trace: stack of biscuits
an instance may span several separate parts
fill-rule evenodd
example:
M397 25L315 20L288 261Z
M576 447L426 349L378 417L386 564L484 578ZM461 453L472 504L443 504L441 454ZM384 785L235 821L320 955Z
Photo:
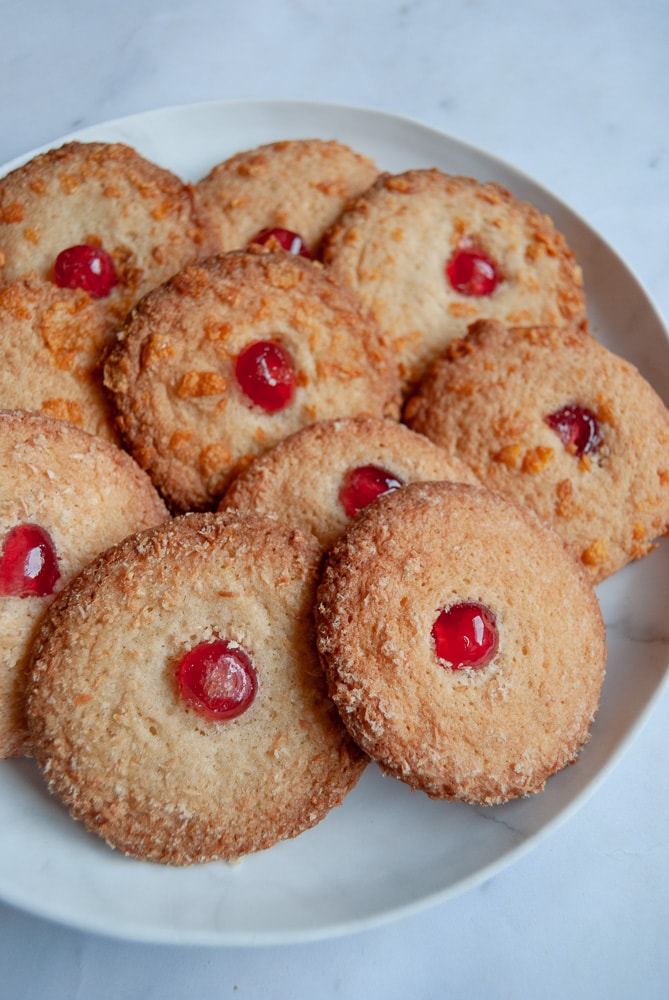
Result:
M292 139L238 153L190 184L120 143L71 143L39 155L0 180L0 615L0 756L33 755L50 789L87 828L133 858L174 865L236 859L311 828L343 801L369 763L435 799L491 806L541 791L549 777L575 760L590 737L605 676L606 636L595 587L669 534L669 411L639 372L589 333L582 273L573 253L550 219L497 184L423 168L390 175L338 140Z

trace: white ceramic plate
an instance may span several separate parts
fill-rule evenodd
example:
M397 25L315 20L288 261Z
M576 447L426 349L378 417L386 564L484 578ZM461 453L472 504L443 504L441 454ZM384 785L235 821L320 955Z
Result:
M258 945L309 940L353 932L451 897L483 881L518 858L581 805L627 748L669 673L665 595L669 576L669 548L666 544L648 558L623 570L599 588L608 634L610 653L601 709L590 742L576 765L549 780L546 791L532 798L489 809L434 802L369 767L355 791L315 829L233 866L219 863L182 870L140 863L115 852L72 820L62 806L49 796L32 760L0 762L0 896L11 904L73 926L129 939L177 943ZM584 270L592 331L609 347L631 359L665 398L669 399L669 341L658 315L637 280L603 240L561 202L510 166L438 132L411 121L372 111L297 102L239 101L179 107L134 116L87 129L65 138L127 142L151 159L194 182L229 154L273 140L303 137L337 138L374 157L381 168L392 171L431 166L500 183L549 214L566 237Z

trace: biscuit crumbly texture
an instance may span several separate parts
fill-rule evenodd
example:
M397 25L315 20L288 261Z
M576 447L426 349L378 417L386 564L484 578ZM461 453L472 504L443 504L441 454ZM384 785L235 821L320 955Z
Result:
M327 693L315 646L312 609L320 551L314 540L271 519L233 514L186 514L159 528L135 534L99 558L54 603L38 637L31 668L27 711L37 760L50 787L86 827L135 858L173 865L184 865L237 857L266 848L317 824L356 783L368 761L348 735ZM258 683L255 699L245 713L225 722L211 721L183 701L177 686L177 666L185 652L215 637L241 644L256 668Z
M570 327L508 327L492 320L474 323L465 338L452 342L405 406L404 417L407 424L467 463L486 487L502 491L534 510L561 534L596 583L649 552L669 528L669 412L655 391L632 364L609 351L592 337ZM567 405L579 405L595 415L602 443L596 450L580 455L564 445L545 419Z
M48 532L55 548L60 576L55 589L59 591L99 553L131 533L167 520L168 511L147 476L123 450L68 423L25 411L0 411L0 551L9 532L21 524L36 524ZM28 597L0 596L0 757L16 756L30 751L23 706L24 674L37 627L53 599L53 595Z
M334 222L349 200L363 192L374 182L379 172L373 161L335 140L302 139L276 142L240 152L218 164L196 186L197 197L213 223L221 251L245 248L262 230L279 228L294 232L302 238L312 256L316 255L322 235Z
M468 484L426 483L410 485L366 507L328 554L316 604L317 640L330 692L355 740L385 771L433 797L489 805L541 791L550 776L573 761L587 741L597 711L606 661L605 626L591 582L556 534L530 512L499 494ZM431 629L441 609L472 601L485 605L495 616L499 637L498 653L486 667L454 670L438 659Z
M586 324L582 273L569 246L548 217L498 184L445 174L436 168L381 175L374 185L351 203L323 239L322 259L338 278L351 286L361 297L395 345L406 386L412 386L451 339L464 334L469 323L488 316L513 324L561 323ZM466 296L452 287L445 270L454 252L470 244L491 259L500 279L492 295Z
M329 548L348 526L349 520L340 496L346 475L354 469L371 465L381 468L402 482L440 480L476 483L476 477L465 463L452 457L425 437L392 420L367 417L352 417L318 422L296 432L256 459L236 477L220 502L221 509L231 508L275 515L314 535L324 548Z
M175 512L214 508L234 474L253 458L298 429L319 419L350 415L399 416L399 382L391 354L377 326L364 315L357 298L317 264L286 253L232 251L185 269L144 298L131 313L105 365L104 380L117 415L117 426L128 449L148 472ZM234 362L241 351L259 341L278 342L291 358L296 378L294 399L281 411L269 414L246 398L237 381Z

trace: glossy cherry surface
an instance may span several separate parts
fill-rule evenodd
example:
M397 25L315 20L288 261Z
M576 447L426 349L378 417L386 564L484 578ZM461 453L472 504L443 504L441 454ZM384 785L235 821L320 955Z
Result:
M311 254L301 235L288 229L278 227L264 229L257 233L250 242L263 245L268 243L271 240L275 240L282 249L292 254L306 258L311 258Z
M483 297L491 295L495 290L500 280L498 272L494 262L489 256L469 242L465 240L455 249L446 266L446 273L452 288L463 295L471 297Z
M566 448L577 456L596 452L600 446L602 441L598 420L594 413L587 408L571 403L552 413L545 418L546 423L555 431Z
M254 700L257 689L257 675L250 657L239 644L222 639L201 642L184 655L179 664L177 674L178 687L183 701L210 720L223 721L237 717L247 710Z
M497 651L499 639L495 616L489 608L477 602L462 602L443 609L439 613L432 627L432 634L438 659L453 670L468 668L483 668L491 662Z
M354 467L345 474L339 494L339 498L347 515L351 517L378 497L394 491L405 485L404 481L386 469L373 465Z
M65 288L77 288L85 290L94 298L102 298L107 297L118 282L114 263L110 255L103 248L82 244L65 249L57 256L54 267L54 276L57 286Z
M292 401L295 389L296 375L291 356L280 343L273 341L258 341L250 344L237 356L235 367L235 374L239 387L248 399L268 413L278 412L286 407Z
M60 575L57 556L53 542L47 531L37 524L23 523L12 528L5 537L0 556L0 596L17 596L23 598L33 596L46 596L52 594Z

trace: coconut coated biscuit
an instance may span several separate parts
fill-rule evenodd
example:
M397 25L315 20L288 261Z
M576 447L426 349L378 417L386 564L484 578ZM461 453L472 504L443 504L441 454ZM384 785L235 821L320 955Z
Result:
M85 826L135 858L176 865L234 858L269 847L316 824L343 799L363 771L367 759L350 740L327 693L315 646L311 613L319 553L316 541L270 519L236 515L190 514L126 540L88 567L54 604L39 634L31 671L28 714L37 760L51 788ZM250 657L258 677L255 697L242 715L222 721L207 717L183 699L178 682L179 665L185 654L215 639L227 640Z
M315 608L318 643L331 694L356 742L386 771L432 797L490 805L540 791L550 776L574 760L587 740L598 707L606 656L604 625L591 581L550 527L500 494L463 483L412 484L363 510L328 554ZM498 643L492 659L485 666L460 668L438 656L434 629L441 612L473 603L488 609L496 623Z

